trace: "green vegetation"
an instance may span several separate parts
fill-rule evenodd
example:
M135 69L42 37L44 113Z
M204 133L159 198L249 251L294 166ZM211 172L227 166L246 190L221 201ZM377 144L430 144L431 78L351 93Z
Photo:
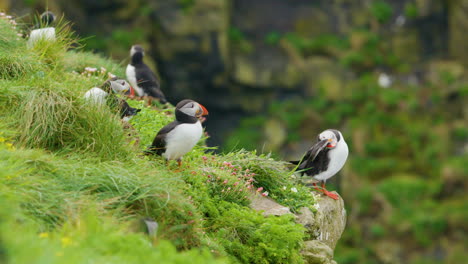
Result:
M132 127L125 129L117 116L106 107L92 106L81 98L90 87L99 85L112 73L122 76L124 67L94 54L68 49L75 41L66 24L60 24L56 41L40 41L31 49L27 48L25 39L17 38L17 31L8 20L0 19L0 130L0 255L0 262L23 263L148 263L303 263L300 252L305 234L304 227L295 223L292 216L266 217L248 207L252 195L269 195L293 210L314 205L314 198L306 188L295 184L285 164L274 160L267 155L260 155L242 150L222 155L211 154L202 142L184 157L183 167L179 171L173 163L167 167L162 158L142 156L142 151L151 141L158 130L173 119L173 107L145 107L141 101L128 100L131 105L143 110L131 120ZM141 219L149 217L159 224L157 235L151 236L139 231ZM293 194L287 191L292 188L299 190Z
M335 251L335 257L338 263L378 263L389 256L402 256L387 261L391 263L462 263L466 256L461 247L452 245L462 245L466 239L465 225L461 219L467 218L466 181L468 158L466 151L467 130L466 125L466 108L467 88L463 70L459 73L456 62L443 62L415 83L405 80L411 71L405 57L397 56L388 43L387 32L360 28L353 29L345 36L302 37L295 33L288 33L283 36L299 53L304 65L324 56L333 65L344 67L355 76L339 83L341 76L333 76L339 84L337 96L330 96L332 86L323 81L315 86L313 96L304 98L290 98L271 104L265 112L242 120L240 128L232 133L224 148L228 150L237 147L261 151L264 147L265 129L272 120L279 123L285 134L283 141L276 146L276 155L286 155L305 141L314 142L317 133L327 128L338 128L343 132L350 147L350 157L339 181L343 188L341 192L351 213L347 227ZM385 23L392 15L392 7L383 1L374 1L370 9L379 23ZM379 72L375 69L383 69L394 78L390 88L380 87L378 83ZM418 14L415 5L406 5L405 10L407 16L413 18ZM432 257L437 254L437 248L442 248L446 255L437 260ZM273 44L277 37L273 35L268 38ZM410 253L407 248L413 248L416 253ZM306 85L315 85L312 81Z
M391 5L385 1L381 0L376 0L371 3L370 10L371 14L376 18L378 22L382 23L386 23L391 17L393 13L393 9Z

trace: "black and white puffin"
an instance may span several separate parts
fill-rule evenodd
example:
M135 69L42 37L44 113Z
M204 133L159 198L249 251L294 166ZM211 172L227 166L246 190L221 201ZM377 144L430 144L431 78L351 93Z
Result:
M128 121L132 117L138 113L142 109L138 109L130 107L126 101L122 99L117 97L116 94L122 94L130 89L129 83L125 80L118 77L114 77L107 80L104 84L99 87L94 87L87 91L84 96L85 100L93 103L100 104L106 104L113 108L117 107L119 111L121 117L124 121Z
M156 98L163 104L167 103L166 97L163 93L160 88L159 80L150 68L143 62L144 52L143 48L139 45L133 45L130 51L131 60L126 69L126 74L127 78L132 86L136 92L140 97L148 97L150 105L152 98Z
M179 167L181 166L181 158L193 148L201 138L203 133L203 129L200 120L203 116L208 115L207 109L202 105L190 99L186 99L179 102L176 106L175 112L176 120L163 127L157 134L153 141L153 142L146 152L148 154L155 154L163 156L167 161L172 160L177 160Z
M43 40L53 41L56 39L56 35L55 28L51 26L54 21L56 20L56 16L51 12L47 11L40 15L40 21L33 27L36 28L32 30L29 37L28 42L28 46L31 47L35 45L38 41Z
M291 163L300 165L296 169L318 181L322 181L322 189L319 189L315 183L313 183L316 189L322 192L326 195L336 200L338 199L338 195L330 192L325 188L326 181L340 171L344 165L347 159L349 151L343 136L340 131L333 129L327 129L319 134L317 143L311 147L300 161L291 161Z

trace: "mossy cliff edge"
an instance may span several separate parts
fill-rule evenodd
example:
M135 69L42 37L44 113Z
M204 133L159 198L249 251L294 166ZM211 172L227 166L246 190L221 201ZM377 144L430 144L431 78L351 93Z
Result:
M77 42L66 24L57 25L57 41L41 41L29 49L14 18L1 15L0 24L0 205L0 262L13 263L199 263L333 263L333 249L344 228L345 216L342 200L337 201L323 197L317 198L310 189L296 182L287 164L271 157L241 150L220 155L212 154L203 142L184 157L184 165L180 171L175 164L166 165L161 158L149 158L140 154L158 130L174 118L172 106L147 107L140 101L129 100L130 104L143 110L126 125L108 107L96 107L85 102L82 95L90 88L101 84L111 73L123 77L123 66L94 54L71 49ZM276 206L277 211L270 214Z

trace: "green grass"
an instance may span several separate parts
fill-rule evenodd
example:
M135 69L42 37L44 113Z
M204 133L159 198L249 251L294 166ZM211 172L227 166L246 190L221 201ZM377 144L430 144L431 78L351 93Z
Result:
M29 48L9 21L0 18L0 205L0 262L17 263L173 263L302 263L300 252L304 235L303 227L295 223L292 217L265 217L249 208L247 196L267 194L295 210L303 206L312 206L315 201L311 194L293 181L286 165L267 156L245 151L237 151L223 155L212 154L202 141L184 157L183 169L177 172L175 163L167 166L162 158L142 156L142 152L151 141L160 128L174 119L173 107L145 107L141 101L128 100L131 105L143 110L131 120L132 128L125 128L117 116L105 106L101 107L88 104L83 99L84 93L92 87L100 85L111 73L123 76L124 70L121 64L76 48L77 41L65 22L59 22L56 41L41 41ZM157 236L150 236L141 231L140 219L153 218L159 225ZM291 196L285 189L295 188L302 190Z

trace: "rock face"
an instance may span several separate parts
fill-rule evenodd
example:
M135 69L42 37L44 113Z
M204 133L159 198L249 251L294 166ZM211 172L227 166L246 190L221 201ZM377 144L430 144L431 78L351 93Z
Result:
M333 252L337 243L341 236L346 224L346 212L343 199L335 200L321 195L316 205L317 210L314 214L309 208L302 207L296 215L296 221L305 227L311 240L306 241L302 253L307 264L332 264L336 263L333 259ZM291 213L289 208L280 205L270 198L257 195L252 195L250 199L251 201L251 208L263 212L264 216L273 215L281 215Z
M278 216L291 213L290 209L279 204L272 199L268 197L264 197L258 194L253 193L250 197L251 203L250 207L255 210L260 211L262 211L263 215L266 216L273 215Z

